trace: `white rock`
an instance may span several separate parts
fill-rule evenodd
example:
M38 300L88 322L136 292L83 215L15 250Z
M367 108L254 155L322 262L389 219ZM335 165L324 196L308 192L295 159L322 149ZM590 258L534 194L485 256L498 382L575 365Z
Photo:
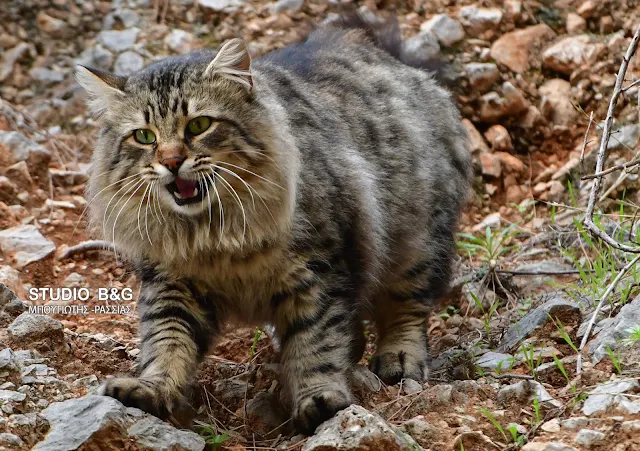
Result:
M451 18L445 14L437 14L429 20L421 25L421 31L428 31L433 33L438 39L442 45L449 47L463 40L465 36L464 30L461 25L457 20Z
M18 447L19 449L23 449L24 443L20 437L14 434L10 433L0 433L0 447L8 446L13 447Z
M487 227L494 229L500 227L501 223L501 218L500 213L496 212L486 216L480 223L473 227L473 232L484 232Z
M95 45L95 46L87 48L81 53L80 57L76 60L76 64L82 65L88 67L110 71L114 61L114 54L99 44Z
M424 31L402 42L402 52L404 56L414 59L420 62L427 62L438 57L440 53L440 46L437 38L435 34L429 31Z
M476 90L482 93L489 89L500 77L500 73L498 67L492 63L470 63L465 66L465 71L472 87Z
M132 75L141 70L144 66L144 59L138 53L131 51L126 51L119 55L115 63L114 67L114 71L117 75L128 76Z
M86 281L86 280L83 276L75 272L70 274L64 279L63 284L66 287L72 288L76 287L81 287Z
M528 402L532 402L535 398L542 404L547 404L548 407L560 408L562 404L553 398L544 387L539 382L530 380L523 380L521 382L503 387L498 391L497 399L499 403L505 405L514 400Z
M622 394L629 392L636 392L640 391L640 383L636 380L612 382L599 385L594 390L590 392L589 397L585 400L582 411L585 415L589 416L600 413L604 413L610 408L616 407L622 402L630 400Z
M31 156L41 159L50 158L50 153L47 149L18 132L0 131L0 142L8 151L7 155L0 153L0 165L5 164L9 166L19 162L30 160Z
M286 11L295 12L301 9L304 3L304 0L278 0L273 6L272 10L274 14L277 14Z
M43 259L55 251L56 247L55 243L45 238L35 226L31 225L22 225L0 231L0 248L4 254L13 258L19 268L21 268L29 264Z
M508 354L489 351L482 355L475 363L481 368L485 370L495 371L499 368L504 372L509 370L513 366L514 362L514 358L512 355Z
M564 444L560 442L531 442L524 445L521 449L521 451L580 451L575 448Z
M164 41L167 46L173 51L180 54L187 53L192 50L194 36L190 33L183 30L178 29L174 29L165 37Z
M15 340L25 341L36 340L44 338L49 338L59 340L63 339L63 328L61 323L55 319L47 315L31 314L25 311L13 321L7 329L10 336Z
M118 401L110 397L91 395L52 404L40 414L49 422L51 428L42 441L35 445L33 451L57 451L82 449L120 449L122 443L130 443L133 449L185 451L202 451L205 446L204 440L194 432L176 429L170 425L137 409L127 408Z
M13 71L15 63L26 53L29 51L29 46L26 42L22 42L17 45L9 50L3 51L2 57L0 61L0 82L4 81L10 76Z
M599 431L587 429L583 429L578 432L575 439L575 442L585 447L590 448L602 441L605 437L605 434Z
M199 0L198 4L206 9L210 9L217 12L225 11L226 12L232 12L236 10L240 7L244 5L245 0Z
M562 73L569 75L576 69L584 65L594 63L597 59L604 45L592 41L591 37L587 35L579 35L577 36L564 37L543 52L543 59L545 66Z
M636 297L633 301L626 304L622 307L616 317L611 320L598 334L596 338L589 344L589 352L592 356L592 362L595 364L607 356L607 347L615 351L619 346L622 340L628 338L628 329L640 323L640 297Z
M569 126L573 125L580 115L573 105L575 102L574 96L572 92L571 85L568 81L561 79L552 79L547 81L539 88L539 92L542 97L540 110L553 124L564 126Z
M471 5L460 8L459 17L463 25L470 35L477 36L488 30L496 29L502 20L503 12L498 8L482 8L475 5Z
M59 71L49 69L40 67L30 69L29 74L34 80L42 82L46 84L53 84L62 82L64 79L63 74Z
M422 447L415 442L411 437L385 422L381 417L368 411L361 406L353 405L335 414L333 418L320 425L316 430L315 435L311 436L303 446L301 451L356 451L368 449L373 450L398 451L423 451Z
M129 29L121 30L107 30L101 31L98 35L97 40L107 48L115 52L120 52L131 49L135 43L140 30L134 27Z

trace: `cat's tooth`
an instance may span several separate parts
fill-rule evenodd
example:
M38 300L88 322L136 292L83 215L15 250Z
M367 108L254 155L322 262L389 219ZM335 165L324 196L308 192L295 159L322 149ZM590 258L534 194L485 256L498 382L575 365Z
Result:
M198 195L199 191L198 192L198 188L197 186L194 190L193 196L191 197L194 197Z
M175 197L179 199L183 199L183 196L178 192L173 191L175 192L173 193Z

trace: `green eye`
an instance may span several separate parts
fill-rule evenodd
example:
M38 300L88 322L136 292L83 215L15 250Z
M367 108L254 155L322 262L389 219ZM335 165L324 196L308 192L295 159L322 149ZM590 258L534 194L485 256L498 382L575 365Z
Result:
M152 144L156 141L156 137L153 131L146 129L137 129L134 133L134 138L138 143L143 144Z
M211 125L212 121L210 117L204 116L200 116L189 121L187 125L188 132L192 135L198 135L202 133L208 129Z

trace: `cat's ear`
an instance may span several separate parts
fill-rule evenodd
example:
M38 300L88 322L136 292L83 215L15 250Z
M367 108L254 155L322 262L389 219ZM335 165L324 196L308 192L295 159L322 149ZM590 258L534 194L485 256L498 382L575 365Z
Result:
M253 83L251 71L251 59L247 45L242 39L236 38L228 41L222 46L211 63L207 67L204 72L205 76L216 74L241 84L250 93L253 88Z
M105 113L111 103L115 100L124 96L124 88L127 78L107 72L78 65L75 72L76 78L78 82L87 92L89 96L88 104L91 111L95 114L99 116Z

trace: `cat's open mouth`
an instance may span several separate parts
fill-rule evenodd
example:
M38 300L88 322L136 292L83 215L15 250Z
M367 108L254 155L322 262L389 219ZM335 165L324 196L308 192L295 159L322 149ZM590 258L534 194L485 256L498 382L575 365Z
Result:
M166 185L166 187L173 197L176 203L181 206L196 203L202 201L205 188L200 180L192 180L176 177L172 183Z

